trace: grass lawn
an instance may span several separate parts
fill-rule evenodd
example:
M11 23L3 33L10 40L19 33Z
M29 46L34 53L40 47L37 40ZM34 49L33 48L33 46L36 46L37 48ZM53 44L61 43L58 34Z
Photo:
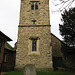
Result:
M2 75L24 75L22 71L11 71L13 72L8 72Z
M37 72L37 75L75 75L75 74L68 73L64 72ZM12 71L14 72L9 72L3 75L24 75L22 71Z

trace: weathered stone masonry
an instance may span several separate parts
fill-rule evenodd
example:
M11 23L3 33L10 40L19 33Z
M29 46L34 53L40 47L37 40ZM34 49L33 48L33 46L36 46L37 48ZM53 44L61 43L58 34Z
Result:
M27 64L35 64L35 67L38 68L51 68L52 66L52 56L51 37L50 29L49 16L49 1L47 0L37 0L39 1L35 0L22 0L21 3L20 19L18 34L18 40L17 47L16 62L16 68L22 68ZM36 43L36 51L32 51L32 40L31 40L32 38L37 40ZM39 2L37 3L38 5L38 9L36 10L32 10L31 8L31 4L33 1L34 3ZM35 22L35 23L33 22L34 20Z

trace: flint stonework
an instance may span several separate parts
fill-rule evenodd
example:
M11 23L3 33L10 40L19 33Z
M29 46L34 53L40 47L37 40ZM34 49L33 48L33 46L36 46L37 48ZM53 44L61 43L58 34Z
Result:
M52 68L52 53L51 38L51 29L49 15L49 0L37 0L39 1L35 0L22 0L21 3L20 18L19 26L17 27L19 27L18 30L18 39L17 43L16 58L16 64L15 68L18 69L23 68L25 65L30 64L35 64L35 68L40 69ZM33 47L32 43L32 39L35 39L36 37L36 50L34 51L32 51L32 47ZM38 3L37 2L38 6L38 9L34 10L36 9L32 10L31 8L31 4L34 4L34 7L37 1ZM34 20L35 22L35 23L33 22Z

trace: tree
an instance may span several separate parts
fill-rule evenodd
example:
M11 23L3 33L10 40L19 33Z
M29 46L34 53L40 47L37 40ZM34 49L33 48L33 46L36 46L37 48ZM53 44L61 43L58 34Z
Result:
M71 47L75 47L75 8L70 8L72 9L66 10L63 12L61 22L62 20L62 24L59 24L60 35L61 34L62 35L64 43L68 45L67 46Z
M59 24L59 28L61 36L63 37L63 42L65 42L61 44L61 50L65 58L69 56L71 57L71 62L74 62L75 64L75 8L70 8L69 10L65 10L62 15L61 22L62 20L62 24ZM75 68L74 64L72 68Z
M60 11L60 12L71 7L71 6L75 1L75 0L54 0L52 1L55 7L56 6L59 8L55 11Z

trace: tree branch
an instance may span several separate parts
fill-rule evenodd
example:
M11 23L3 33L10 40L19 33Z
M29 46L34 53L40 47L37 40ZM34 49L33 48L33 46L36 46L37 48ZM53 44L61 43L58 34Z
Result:
M56 0L52 1L52 2L54 5L55 6L59 8L53 12L59 11L60 12L61 12L66 9L69 9L75 0L57 0L60 2L56 3L58 1Z

